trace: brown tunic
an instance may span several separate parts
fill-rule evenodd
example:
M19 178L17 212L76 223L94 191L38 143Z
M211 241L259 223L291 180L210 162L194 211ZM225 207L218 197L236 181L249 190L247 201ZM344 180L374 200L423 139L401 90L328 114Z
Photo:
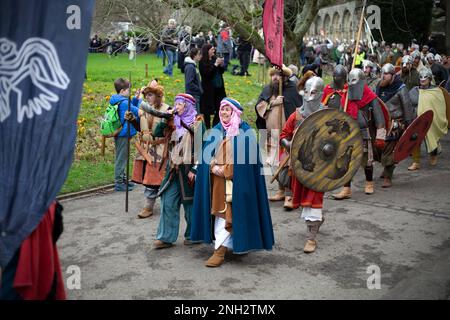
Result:
M226 180L232 180L233 176L233 156L231 138L226 138L221 143L210 165L211 173L211 214L222 218L226 220L225 228L228 232L232 233L232 203L226 201ZM224 177L220 177L212 173L212 168L217 165L223 168L224 173Z
M140 130L137 141L138 152L136 156L133 172L133 181L149 186L157 186L161 185L166 169L165 163L161 164L163 160L164 154L167 147L167 139L165 138L153 137L152 133L156 127L163 119L148 114L141 109L139 111L141 132ZM170 107L166 104L162 104L158 110L164 112Z

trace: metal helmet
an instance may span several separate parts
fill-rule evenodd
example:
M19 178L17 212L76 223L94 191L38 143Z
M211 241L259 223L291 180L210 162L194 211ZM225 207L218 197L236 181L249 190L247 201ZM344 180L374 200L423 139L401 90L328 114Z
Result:
M333 78L334 88L337 89L343 89L347 79L347 71L343 65L338 64L335 68L333 72Z
M361 100L363 96L364 91L365 81L366 78L364 73L361 69L357 68L353 68L350 72L348 76L348 99L351 100Z
M307 80L305 84L304 95L303 112L305 116L308 116L315 111L319 110L321 103L321 99L323 94L324 86L324 82L320 77L314 76Z
M434 56L434 60L437 62L441 63L442 62L442 58L441 55L437 54Z
M395 73L395 68L392 64L388 63L384 65L381 70L383 76L383 74L390 74L394 75L396 72Z
M419 72L419 76L421 81L427 79L427 78L431 80L433 79L433 75L431 69L427 68L422 68Z
M373 69L371 70L375 69L376 66L375 65L372 61L368 60L363 60L363 68L369 67Z
M408 55L406 55L402 57L402 65L403 67L407 65L407 64L411 64L413 63L413 59L412 56Z
M377 41L373 41L372 44L372 45L374 48L378 47L378 42Z
M431 60L430 59L434 61L435 59L434 54L430 52L430 53L427 54L426 57L427 60Z
M411 53L411 57L413 61L418 58L419 60L421 57L420 53L419 51L415 51Z

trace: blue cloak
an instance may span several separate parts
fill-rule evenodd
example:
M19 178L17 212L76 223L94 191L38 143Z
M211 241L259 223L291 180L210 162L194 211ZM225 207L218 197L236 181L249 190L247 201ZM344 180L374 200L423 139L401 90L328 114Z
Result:
M247 131L252 129L246 122L242 122L240 128L246 135L245 150L239 150L242 154L238 154L238 136L234 137L233 197L232 208L233 249L234 253L245 253L249 251L262 249L271 250L274 243L274 237L266 187L265 178L261 173L262 169L256 137L253 133L249 135ZM214 154L225 134L223 127L219 122L214 128L222 133L220 139L216 136L209 134L203 146L202 161L198 166L195 186L193 215L191 225L191 240L211 243L213 239L214 226L211 211L210 168L210 159L205 159ZM256 150L256 160L250 165L250 150ZM241 152L245 152L245 165L236 163L244 156Z

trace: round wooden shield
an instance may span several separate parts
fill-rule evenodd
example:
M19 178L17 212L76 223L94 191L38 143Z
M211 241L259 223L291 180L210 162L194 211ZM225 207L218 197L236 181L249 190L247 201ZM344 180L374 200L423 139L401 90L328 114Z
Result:
M434 114L432 110L428 110L418 117L410 124L402 135L397 144L394 150L394 161L399 162L407 158L412 154L413 150L416 146L420 146L426 135L432 123Z
M305 119L296 132L292 140L291 153L291 166L297 178L304 186L315 191L322 192L330 191L338 188L349 182L356 173L361 164L363 155L363 141L361 132L358 123L345 112L334 109L324 109L315 112Z

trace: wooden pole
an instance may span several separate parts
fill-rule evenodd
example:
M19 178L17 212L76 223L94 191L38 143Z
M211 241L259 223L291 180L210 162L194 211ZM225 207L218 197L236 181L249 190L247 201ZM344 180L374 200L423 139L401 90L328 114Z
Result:
M381 26L380 25L380 29L379 29L382 40L384 43L384 38L381 30Z
M104 158L105 154L106 140L106 137L104 136L102 136L101 151L101 156L103 156Z
M145 78L148 78L148 64L145 64Z
M283 105L280 105L279 108L278 112L279 130L282 130L282 119ZM280 68L281 78L279 82L279 96L282 96L283 94L282 88L283 82L283 71L281 66Z
M127 154L126 175L126 191L125 208L125 212L128 213L128 206L129 194L128 196L129 190L128 191L129 185L129 168L130 148L130 128L131 122L127 121ZM132 90L131 75L131 71L129 74L130 88L130 90L128 100L128 111L132 110L131 109L130 104L131 106L131 94Z
M366 4L366 0L364 0L363 6L360 19L358 32L357 34L357 38L355 42L355 47L352 64L350 71L354 68L356 60L356 56L358 52L359 43L361 35L361 34L364 18ZM344 112L346 112L348 105L348 91L347 93L344 108Z
M280 165L273 177L271 178L270 183L273 183L278 176L285 165L286 165L290 158L290 154L288 153L287 155L280 164Z

